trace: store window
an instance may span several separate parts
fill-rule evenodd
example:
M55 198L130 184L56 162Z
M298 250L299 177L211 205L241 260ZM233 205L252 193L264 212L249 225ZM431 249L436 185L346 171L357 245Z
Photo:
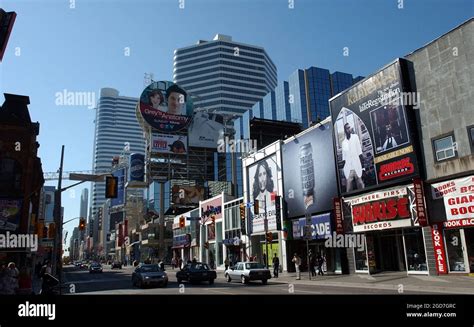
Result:
M447 253L449 266L449 272L465 272L466 268L465 265L461 239L460 230L453 229L455 230L445 230L445 236Z
M427 271L426 255L424 246L423 237L421 229L414 229L412 230L405 230L404 233L406 252L408 268L408 271Z
M440 162L451 158L455 158L457 155L457 145L454 139L454 134L446 136L433 140L433 148L436 162Z

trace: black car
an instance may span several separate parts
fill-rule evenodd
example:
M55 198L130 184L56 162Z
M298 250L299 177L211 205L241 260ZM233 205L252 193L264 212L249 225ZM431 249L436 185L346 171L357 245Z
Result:
M111 269L118 268L118 269L122 269L122 263L120 262L115 262L111 263Z
M208 265L204 263L198 262L193 263L189 263L184 266L184 268L176 273L176 277L179 284L183 281L187 281L192 283L206 281L210 284L214 284L214 280L218 277L215 271L210 269Z
M102 273L103 271L102 265L96 261L89 266L89 273Z

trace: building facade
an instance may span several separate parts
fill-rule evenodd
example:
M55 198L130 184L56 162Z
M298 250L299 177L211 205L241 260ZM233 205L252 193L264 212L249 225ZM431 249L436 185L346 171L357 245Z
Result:
M418 94L421 139L426 176L425 192L431 229L432 246L429 255L437 274L454 273L474 273L474 98L473 81L474 71L474 19L470 19L452 30L405 57L413 63L414 80Z

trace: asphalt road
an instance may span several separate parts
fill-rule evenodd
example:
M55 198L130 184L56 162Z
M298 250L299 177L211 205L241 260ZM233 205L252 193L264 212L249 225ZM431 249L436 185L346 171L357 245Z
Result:
M297 294L301 295L306 294L311 295L324 294L398 294L397 291L365 288L293 284L275 279L269 280L267 285L263 285L260 281L252 282L246 285L236 282L227 283L222 272L218 272L218 277L213 285L206 282L199 284L190 284L185 282L181 284L177 283L175 274L176 270L167 270L169 278L168 286L164 288L158 287L141 289L132 286L131 280L132 268L127 266L122 269L110 269L110 266L104 266L104 273L89 273L88 270L82 270L75 267L69 266L65 268L65 285L64 289L69 293L84 294L120 294L127 295L132 294L137 295L154 294L158 295L162 294L175 295L183 294L194 295L238 295L242 295ZM404 292L404 294L420 294L418 293Z

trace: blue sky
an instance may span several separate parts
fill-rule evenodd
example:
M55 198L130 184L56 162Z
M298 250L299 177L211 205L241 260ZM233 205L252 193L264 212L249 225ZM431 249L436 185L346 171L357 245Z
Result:
M86 106L59 106L55 103L56 93L64 90L99 93L101 87L112 87L118 89L121 95L138 97L142 91L144 72L153 72L155 80L171 80L173 49L195 44L198 39L211 40L216 33L231 35L234 41L263 46L278 68L278 81L286 80L295 69L313 66L366 76L396 58L407 54L448 31L474 15L474 1L468 0L294 0L294 9L289 8L289 0L184 0L184 9L179 8L183 0L160 1L155 0L2 0L1 7L8 11L17 11L17 17L3 61L0 65L0 92L30 96L30 114L33 120L40 122L39 152L45 172L57 171L59 164L61 144L66 145L64 167L66 171L90 170L92 166L94 123L94 111ZM62 195L66 220L79 216L80 191L89 185L83 184ZM79 222L75 221L65 225L70 235ZM343 47L349 47L349 56L343 56ZM130 50L130 56L124 56L127 46ZM397 8L403 1L403 9Z

